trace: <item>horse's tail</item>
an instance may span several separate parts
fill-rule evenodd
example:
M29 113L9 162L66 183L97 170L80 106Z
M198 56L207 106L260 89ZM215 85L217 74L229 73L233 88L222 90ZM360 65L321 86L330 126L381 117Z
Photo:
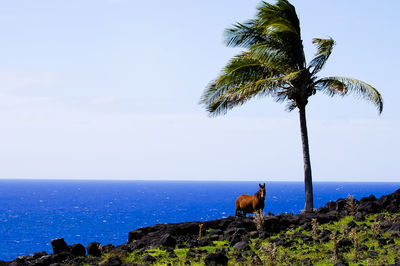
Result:
M240 216L241 209L240 208L240 196L239 196L236 201L236 205L235 216Z

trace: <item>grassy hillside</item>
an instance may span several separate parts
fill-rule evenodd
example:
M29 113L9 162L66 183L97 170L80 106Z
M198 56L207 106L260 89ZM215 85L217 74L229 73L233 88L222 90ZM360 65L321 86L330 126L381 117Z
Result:
M355 221L352 216L347 216L339 220L320 225L313 219L311 225L289 229L285 231L262 238L259 235L257 231L251 233L246 246L230 246L228 241L214 240L210 246L197 247L162 248L137 250L130 253L105 253L100 264L110 264L119 258L122 263L165 265L205 265L205 258L211 253L225 254L228 259L228 265L249 265L253 264L266 265L334 265L339 262L350 265L384 265L400 263L400 240L399 231L400 214L381 213L367 215ZM206 233L203 238L211 237Z

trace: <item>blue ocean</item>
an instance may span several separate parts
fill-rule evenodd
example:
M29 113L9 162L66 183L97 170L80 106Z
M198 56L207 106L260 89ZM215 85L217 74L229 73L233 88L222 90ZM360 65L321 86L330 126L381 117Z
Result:
M117 245L127 242L129 231L145 226L161 223L171 223L214 219L235 215L235 198L241 194L254 194L258 189L258 182L200 182L178 181L89 181L33 180L0 180L0 260L12 260L17 256L31 254L38 251L52 252L50 243L50 239L63 237L68 244L79 243L86 245L94 240L104 245L110 243ZM358 199L372 194L378 197L392 192L400 188L400 183L339 183L315 182L314 187L315 208L317 208L329 201L347 197L349 193ZM304 184L300 182L268 182L265 212L280 213L299 213L304 205Z

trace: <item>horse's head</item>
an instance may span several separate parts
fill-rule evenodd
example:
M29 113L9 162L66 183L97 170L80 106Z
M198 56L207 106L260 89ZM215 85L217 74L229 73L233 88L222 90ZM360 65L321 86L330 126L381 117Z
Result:
M265 187L265 182L263 185L259 184L259 189L258 193L261 199L265 199L266 192Z

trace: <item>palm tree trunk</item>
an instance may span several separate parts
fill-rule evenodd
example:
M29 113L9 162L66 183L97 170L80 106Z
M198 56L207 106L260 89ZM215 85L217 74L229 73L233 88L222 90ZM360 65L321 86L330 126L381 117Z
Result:
M313 188L312 181L311 166L309 150L308 134L307 130L305 105L299 107L300 121L301 134L303 151L304 167L304 172L305 194L305 211L313 211Z

